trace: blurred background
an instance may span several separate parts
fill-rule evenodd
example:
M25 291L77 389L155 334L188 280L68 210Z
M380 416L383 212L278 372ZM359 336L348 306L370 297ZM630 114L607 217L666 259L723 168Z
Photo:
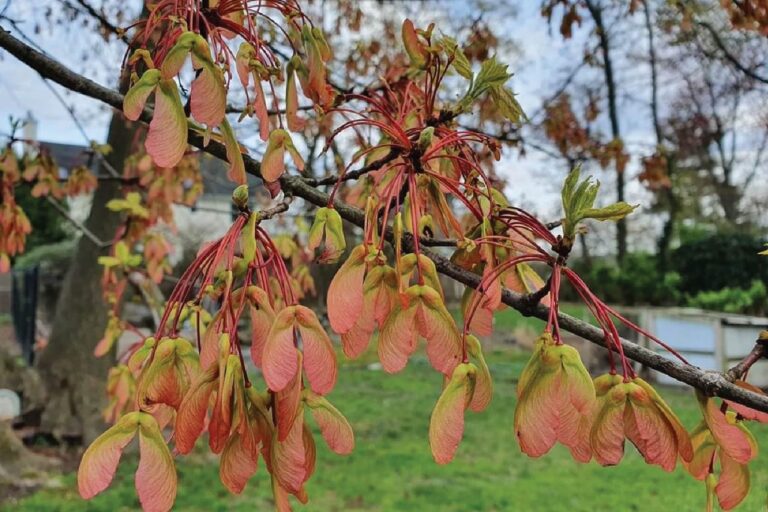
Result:
M559 190L568 171L578 165L602 182L601 201L625 200L640 207L623 223L590 224L570 262L598 296L657 334L699 367L724 370L747 354L760 330L768 327L768 257L761 256L768 234L768 8L762 0L507 0L380 1L305 0L305 11L324 31L334 51L331 79L342 87L365 87L403 57L399 31L404 18L455 37L474 66L496 54L515 73L510 83L528 118L518 125L505 120L489 104L458 120L462 126L497 137L502 142L502 160L487 163L512 204L525 208L544 221L556 221L561 213ZM575 464L563 448L537 461L520 454L512 429L516 379L543 324L507 310L497 314L493 336L484 341L497 387L493 403L485 413L468 416L465 439L453 463L443 468L432 464L426 426L441 384L422 354L401 375L383 375L374 354L343 363L334 402L346 414L359 437L355 453L340 459L319 446L320 471L310 481L308 510L702 510L705 500L704 486L678 469L673 475L645 465L633 448L619 468ZM116 220L91 218L92 206L111 199L103 193L73 200L42 201L22 185L14 193L34 226L25 253L15 260L12 272L0 275L0 508L11 510L134 510L139 506L132 487L133 458L122 466L115 486L88 504L78 497L73 477L83 445L103 428L104 385L109 362L89 357L104 331L103 317L79 318L56 311L75 300L101 310L100 269L78 272L79 282L65 286L68 269L86 267L77 246L90 242L86 224L99 233L113 233ZM63 179L79 165L95 169L99 163L94 144L109 143L116 152L131 141L107 140L113 111L45 80L11 56L0 52L0 137L15 130L54 157ZM126 26L142 12L141 0L1 0L0 26L80 73L115 88L126 46L117 27ZM173 271L159 287L166 295L202 243L223 234L232 218L231 187L220 162L201 157L202 194L193 207L174 206L175 228L167 230ZM234 510L270 507L267 472L259 471L242 496L231 496L218 484L216 459L200 450L180 463L178 510ZM339 161L349 161L353 150L342 143L322 153L328 126L312 122L296 142L315 177L336 173ZM698 412L690 390L649 372L688 428L695 424ZM764 509L768 464L763 457L753 464L753 492L740 510ZM313 213L297 211L277 227L287 244L299 240ZM315 293L306 298L321 313L333 267L311 266ZM591 371L606 368L602 350L573 337ZM256 158L263 152L254 123L241 123L237 134ZM150 324L152 314L138 303L125 306L136 325ZM443 283L457 315L462 289L447 281ZM758 364L750 375L755 384L768 387L768 368ZM586 309L565 303L564 311L589 321ZM576 294L565 287L563 300L576 301ZM758 441L768 441L768 432L756 428ZM446 93L447 99L464 93L457 88Z

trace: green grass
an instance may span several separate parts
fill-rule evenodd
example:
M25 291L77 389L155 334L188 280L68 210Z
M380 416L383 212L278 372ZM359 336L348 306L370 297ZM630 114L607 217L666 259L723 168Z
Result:
M528 355L508 349L487 354L495 380L495 397L489 409L480 414L468 413L465 436L455 460L447 466L434 465L429 450L427 435L430 412L439 393L441 379L421 356L413 359L402 373L394 376L366 369L365 361L347 364L340 370L338 386L329 397L351 420L358 442L353 454L344 458L332 454L318 438L318 469L308 485L310 503L302 510L313 511L361 510L376 511L667 511L679 512L704 510L705 499L704 486L679 469L671 474L645 464L630 444L620 466L606 469L594 463L581 465L574 462L565 448L559 446L541 459L531 459L520 453L511 429L515 400L515 383ZM271 510L269 483L263 464L241 496L231 496L218 481L217 459L201 450L195 455L177 460L180 482L176 511ZM110 489L88 503L78 498L72 474L65 477L62 489L41 491L2 510L45 512L137 510L138 504L132 485L135 457L127 457ZM764 510L768 483L768 458L762 457L752 463L752 492L739 511ZM660 390L688 428L692 428L698 420L697 406L691 392L669 388ZM759 441L768 442L767 427L755 426L754 431Z
M546 323L538 318L524 316L517 310L510 308L506 308L494 314L494 330L498 332L511 332L517 329L526 329L538 334L542 332ZM567 314L586 321L593 322L586 307L580 304L560 304L560 312Z

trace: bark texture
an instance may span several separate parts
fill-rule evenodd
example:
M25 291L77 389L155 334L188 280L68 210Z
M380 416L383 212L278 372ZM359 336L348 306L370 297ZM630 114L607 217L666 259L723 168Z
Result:
M97 262L98 257L107 253L108 249L100 247L83 235L77 246L58 301L48 346L39 357L37 366L50 396L42 415L40 429L59 437L81 438L87 444L103 431L104 424L101 418L101 411L106 402L104 388L108 370L112 363L109 357L98 359L93 356L93 348L102 335L106 326L108 309L102 297L101 279L102 269ZM115 181L101 182L94 195L91 210L84 226L102 240L112 240L120 223L120 216L105 207L108 201L119 196L120 185ZM114 169L122 171L124 159L129 155L136 125L125 122L121 114L115 113L111 121L107 142L113 149L106 159Z

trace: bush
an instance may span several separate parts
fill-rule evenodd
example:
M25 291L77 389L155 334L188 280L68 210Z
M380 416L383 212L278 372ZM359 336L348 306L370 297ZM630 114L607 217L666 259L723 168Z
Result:
M76 246L77 241L73 239L69 239L54 243L43 245L39 245L16 258L13 266L18 269L28 268L39 265L46 269L55 269L65 272L68 267Z
M704 291L721 290L726 288L743 289L749 286L756 279L768 285L768 260L758 254L763 248L763 239L740 233L725 233L711 235L685 242L674 251L671 266L681 276L680 288L684 293L694 296Z
M653 255L644 253L631 253L625 259L624 264L620 267L612 261L602 260L596 261L591 265L587 266L584 260L576 260L572 266L592 290L597 295L606 302L625 305L676 305L680 303L681 295L678 290L680 278L677 274L673 272L662 274L658 271L656 259ZM563 289L568 300L576 300L575 291Z
M687 299L686 305L699 308L734 313L761 315L768 313L768 288L761 280L753 280L749 289L744 289L728 287L715 291L705 291Z

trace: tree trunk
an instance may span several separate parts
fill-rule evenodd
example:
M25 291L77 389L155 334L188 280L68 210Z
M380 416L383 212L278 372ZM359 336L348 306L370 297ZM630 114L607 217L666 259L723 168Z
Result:
M669 266L670 250L680 206L671 180L674 171L673 156L668 154L664 147L664 138L659 115L657 57L655 47L654 27L651 16L651 7L648 2L643 0L644 19L648 37L649 60L651 75L651 97L650 104L654 130L657 144L657 152L664 152L667 175L670 181L669 187L664 190L664 195L667 202L668 217L664 224L661 235L657 242L657 268L661 274L665 274Z
M41 419L41 429L59 438L64 436L78 438L87 443L96 437L104 427L101 411L106 402L104 390L108 370L112 363L109 357L97 359L93 355L94 346L103 334L107 320L108 308L102 297L101 279L102 269L97 262L98 257L107 253L108 249L97 247L87 236L82 236L78 244L59 297L48 346L38 358L37 367L50 395ZM84 226L102 240L111 240L120 224L120 216L106 208L106 202L120 196L120 184L116 181L105 181L100 183L94 194L92 207ZM121 113L116 112L111 121L107 142L113 149L106 159L116 170L122 171L124 161L129 154L137 125L125 121ZM101 175L107 172L101 169Z
M11 421L0 419L0 495L7 494L7 488L12 490L33 487L39 484L40 478L45 478L46 471L56 467L57 460L39 455L27 449L12 428ZM18 394L21 401L21 418L35 415L46 403L46 394L39 376L35 370L19 362L19 354L14 351L7 351L0 345L0 388L10 389Z
M661 274L666 273L669 268L671 245L674 234L677 221L679 206L677 198L671 188L666 192L668 204L668 217L665 222L663 227L662 232L657 244L657 268Z
M33 452L26 448L22 442L12 430L10 421L0 419L0 491L3 496L7 488L13 489L34 487L38 486L45 480L47 472L58 468L60 464L57 459L43 456Z
M607 90L608 111L613 142L621 140L617 102L617 90L611 53L611 44L609 35L603 19L603 7L601 3L593 0L587 0L586 5L595 24L596 31L599 39L599 44L603 58L603 65L604 77ZM626 219L622 218L617 223L617 258L619 263L623 262L627 252L627 228ZM625 178L623 170L617 163L616 168L616 180L617 202L625 201Z

